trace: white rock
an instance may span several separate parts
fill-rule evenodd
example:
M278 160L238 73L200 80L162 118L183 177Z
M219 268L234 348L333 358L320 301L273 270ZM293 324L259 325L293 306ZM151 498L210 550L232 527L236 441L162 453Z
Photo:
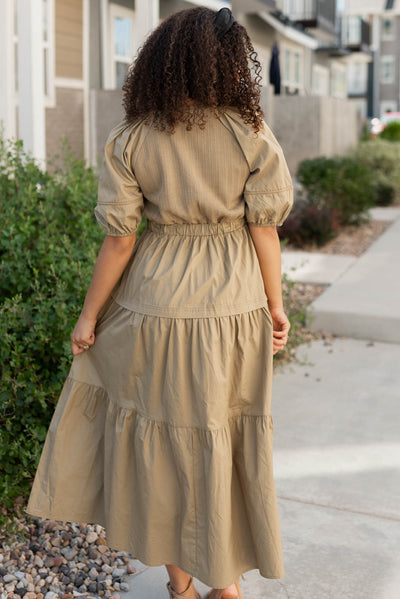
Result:
M57 599L59 594L53 591L48 591L45 596L45 599Z
M86 540L90 545L90 543L94 543L98 538L98 534L96 532L92 531L90 531L86 536Z
M14 571L14 576L18 579L20 580L25 577L25 573L20 571L16 571L15 573Z
M34 564L38 566L39 568L43 567L44 563L40 556L36 555L35 554L34 563Z

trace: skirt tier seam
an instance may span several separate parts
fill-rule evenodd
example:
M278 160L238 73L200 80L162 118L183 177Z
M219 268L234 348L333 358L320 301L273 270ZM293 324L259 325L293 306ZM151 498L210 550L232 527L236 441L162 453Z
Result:
M227 304L220 304L214 312L200 308L193 307L185 309L177 306L163 306L148 304L142 304L133 302L130 306L123 302L118 297L112 296L113 301L121 307L126 309L131 312L149 316L154 316L162 318L177 319L215 318L221 318L229 316L234 316L256 311L260 309L267 308L267 296L257 301L247 302L234 306ZM221 308L221 313L218 313L218 308Z
M66 379L72 383L83 384L89 387L102 390L108 402L114 407L121 411L129 412L133 412L142 418L157 425L164 425L171 428L178 429L183 429L196 430L208 432L217 432L225 429L228 427L231 420L242 419L265 419L271 425L272 417L271 413L265 414L240 414L232 415L227 417L227 423L221 426L213 428L179 425L163 420L152 418L142 412L135 407L131 407L121 406L110 397L107 391L104 387L93 385L84 381L80 381L68 375ZM95 396L90 396L89 399L96 399Z

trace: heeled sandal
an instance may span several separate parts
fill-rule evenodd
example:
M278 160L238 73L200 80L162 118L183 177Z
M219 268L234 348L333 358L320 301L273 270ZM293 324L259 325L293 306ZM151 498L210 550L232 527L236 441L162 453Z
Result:
M195 588L193 582L193 577L191 577L188 586L185 591L181 593L177 593L173 588L169 580L166 585L171 599L201 599L201 595Z
M222 595L224 589L211 589L206 596L206 599L224 599ZM239 578L234 581L238 594L238 599L243 599L243 597L239 583ZM245 580L244 576L245 575L241 574L242 579Z

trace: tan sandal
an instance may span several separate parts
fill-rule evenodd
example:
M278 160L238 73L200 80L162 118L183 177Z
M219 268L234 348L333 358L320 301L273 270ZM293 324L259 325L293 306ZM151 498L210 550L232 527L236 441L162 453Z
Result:
M193 577L191 577L188 586L185 591L181 593L177 593L173 588L169 580L166 585L171 599L201 599L201 595L195 588L193 584Z
M206 599L224 599L222 594L224 589L211 589L207 595L206 594ZM239 578L234 581L238 594L238 599L243 599L243 597L239 583ZM242 573L241 577L242 577L244 581L245 579Z

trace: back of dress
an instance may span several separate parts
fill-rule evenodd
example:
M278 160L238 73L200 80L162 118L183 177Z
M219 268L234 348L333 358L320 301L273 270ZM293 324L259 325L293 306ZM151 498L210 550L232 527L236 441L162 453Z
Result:
M127 308L159 316L184 317L234 314L266 306L266 299L256 255L245 222L262 226L281 224L292 205L292 187L290 175L280 146L265 123L258 134L243 122L237 109L230 108L216 118L209 112L205 128L195 127L188 132L181 122L173 135L159 131L142 122L132 125L120 124L112 131L106 145L96 215L107 234L120 236L134 233L144 212L150 224L135 248L134 258L113 298Z
M209 119L203 132L178 125L175 135L157 132L142 123L114 128L106 145L96 215L108 235L124 236L134 234L144 211L149 223L137 242L127 268L97 320L94 345L87 351L75 356L49 428L26 512L51 519L99 523L106 528L108 546L129 552L147 565L175 564L212 587L227 587L240 573L257 567L266 578L280 578L284 575L277 501L273 475L271 394L272 370L272 324L258 261L247 223L262 225L280 224L291 207L292 191L290 177L280 147L266 125L257 137L232 108L216 119Z

